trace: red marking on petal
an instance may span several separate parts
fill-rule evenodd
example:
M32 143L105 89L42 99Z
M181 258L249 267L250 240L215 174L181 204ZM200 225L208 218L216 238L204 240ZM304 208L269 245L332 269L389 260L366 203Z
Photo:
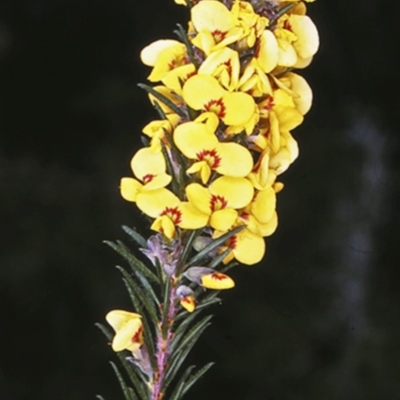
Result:
M216 195L212 195L210 202L210 207L213 212L219 210L226 208L227 204L227 203L226 199L222 196Z
M151 174L147 174L142 177L142 181L145 185L146 184L152 181L155 176L156 175Z
M178 225L182 220L182 214L178 207L173 207L175 208L170 207L166 207L162 213L161 212L160 216L164 216L165 215L169 217L175 225Z
M217 44L218 43L220 42L226 37L227 33L217 29L218 30L213 31L212 34L213 37Z
M283 25L283 28L292 32L293 31L292 26L288 20L286 20Z
M136 333L134 335L131 340L134 343L141 343L142 341L142 334L143 328L144 327L140 326Z
M227 244L229 248L234 249L236 248L237 244L237 235L232 236L228 241L228 244Z
M226 107L222 100L222 97L221 99L215 100L211 100L207 103L204 105L204 109L211 112L215 113L219 118L224 118L226 114Z
M216 273L211 274L211 278L216 280L221 281L229 278L228 277L228 276L224 274L218 272L214 272Z
M267 111L269 111L275 106L274 102L274 98L273 97L269 95L265 103L262 108L263 109Z
M227 61L223 63L227 68L228 72L228 73L231 77L232 73L232 65L231 60L227 60Z
M221 161L221 157L220 157L215 149L211 150L203 150L195 155L199 161L206 161L212 169L216 168L220 165Z

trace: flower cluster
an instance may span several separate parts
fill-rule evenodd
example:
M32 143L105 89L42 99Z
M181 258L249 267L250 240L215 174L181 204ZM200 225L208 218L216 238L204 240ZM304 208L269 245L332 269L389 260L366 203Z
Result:
M265 253L265 237L271 235L277 228L276 195L284 186L277 179L298 156L298 146L290 131L301 124L312 103L312 92L304 78L293 72L293 68L303 68L309 64L319 45L318 33L311 19L305 15L306 7L302 1L221 1L211 0L195 1L175 0L177 4L192 5L188 34L180 41L169 39L153 42L142 50L141 57L144 64L153 68L147 79L157 85L150 91L150 98L164 118L150 122L142 131L149 137L149 146L139 150L132 158L131 165L134 177L126 177L121 180L121 194L124 199L134 202L141 211L153 220L151 228L171 240L179 236L178 230L202 230L214 239L238 226L246 227L226 242L225 247L232 250L224 261L228 262L233 258L246 265L258 263ZM171 184L174 179L180 186Z
M209 323L207 316L188 332L191 321L201 309L195 305L204 289L219 290L232 288L236 284L229 276L215 269L222 263L228 268L236 262L248 265L256 264L263 258L266 249L265 238L274 233L278 223L276 208L277 193L284 187L278 178L298 156L298 146L290 131L301 124L312 103L312 92L305 79L293 71L308 66L319 46L318 33L311 19L307 16L305 2L297 0L174 0L178 4L189 6L191 18L186 32L180 25L177 33L180 40L166 39L155 41L141 51L141 61L152 69L147 79L155 86L139 85L146 90L160 117L143 127L146 145L133 156L130 165L134 176L121 178L120 190L123 198L134 203L151 221L151 229L156 232L147 241L130 228L124 228L141 247L141 251L151 262L153 268L148 268L120 243L108 243L130 262L137 282L124 269L120 268L137 314L121 310L110 311L105 318L115 331L111 345L114 351L129 350L133 355L128 360L139 368L142 381L132 380L138 395L142 399L161 400L191 347ZM208 364L194 378L184 374L178 382L173 398L177 400L212 364ZM202 309L220 300L212 293L201 298ZM123 382L124 393L130 393Z

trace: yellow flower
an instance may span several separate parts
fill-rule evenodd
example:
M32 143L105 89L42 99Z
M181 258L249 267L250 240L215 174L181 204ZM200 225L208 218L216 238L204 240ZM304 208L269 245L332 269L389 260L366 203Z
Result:
M166 174L166 163L160 148L155 149L150 147L140 149L134 156L131 161L131 168L134 174L141 182L135 179L127 177L122 178L120 186L121 196L128 201L135 202L138 194L142 191L149 191L161 188L167 186L172 179L170 175Z
M171 114L171 120L156 120L152 121L145 126L142 130L144 134L151 138L151 149L156 150L161 149L160 141L164 141L165 136L165 132L172 134L173 127L174 127L180 122L180 117L176 114Z
M195 160L195 163L186 171L189 173L199 173L204 184L208 182L212 169L223 175L237 177L244 177L248 175L252 169L253 165L253 160L249 151L243 146L233 142L227 143L220 143L214 133L217 128L219 121L215 114L211 113L204 113L193 122L183 123L176 128L174 132L174 142L183 154L190 159Z
M142 191L136 195L136 203L138 208L147 215L155 219L151 227L151 229L162 233L171 240L174 237L176 228L178 226L184 229L198 229L204 227L207 223L209 217L205 214L200 212L188 202L180 201L177 196L167 189L162 188L151 191Z
M219 50L212 52L204 61L199 68L197 72L201 75L209 75L215 77L222 86L229 91L234 91L238 85L240 68L239 54L235 51L226 47Z
M291 14L289 15L285 14L278 20L278 27L273 31L277 39L279 48L279 58L278 65L286 67L293 67L302 68L306 66L310 63L312 58L317 51L319 46L319 37L318 32L312 20L306 15Z
M241 263L248 265L252 265L261 261L265 253L266 246L263 238L261 235L254 233L247 228L245 228L233 236L227 241L226 246L221 248L221 252L229 248L233 251L222 261L226 264L234 258ZM212 237L216 238L227 232L225 231L215 231Z
M196 283L202 286L207 289L220 290L229 289L234 287L235 285L234 281L227 275L216 271L211 268L205 267L191 267L185 271L184 276L191 281Z
M215 113L227 126L235 126L242 125L251 119L255 112L255 103L252 97L247 94L239 92L229 92L223 89L216 79L210 76L204 75L195 75L187 80L183 88L183 98L190 107L195 110L209 111Z
M112 349L116 352L124 350L128 350L134 353L138 351L143 342L143 330L141 318L139 314L129 312L121 310L112 310L105 317L107 321L115 331L115 335L112 342Z
M156 82L161 80L171 71L178 67L188 63L188 59L185 45L175 40L166 39L156 41L145 47L141 52L140 56L142 61L145 65L154 67L151 73L148 77L148 80L152 82Z
M226 47L241 38L243 34L243 30L235 25L237 22L231 12L220 1L204 0L194 6L191 10L191 19L193 27L198 34L192 39L192 43L197 47L204 51L207 56L213 51Z
M186 194L191 204L201 213L209 216L209 225L217 230L224 231L228 231L232 226L236 220L238 214L237 210L245 207L251 202L254 193L254 189L249 180L242 178L238 178L223 176L218 178L207 188L195 183L189 184L186 188Z

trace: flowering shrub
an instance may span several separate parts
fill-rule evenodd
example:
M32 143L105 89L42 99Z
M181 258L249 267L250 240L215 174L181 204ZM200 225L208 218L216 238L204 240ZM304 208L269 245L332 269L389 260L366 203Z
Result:
M111 338L113 351L129 350L133 355L128 358L119 354L133 387L129 387L115 365L115 369L127 399L162 399L167 392L170 400L180 399L211 364L194 374L190 366L171 390L171 384L187 354L208 324L209 315L192 325L201 311L218 301L218 290L233 288L235 282L224 272L237 263L252 265L262 260L266 249L265 238L273 234L278 224L276 209L277 194L284 188L279 177L299 155L299 149L291 131L301 124L312 103L312 91L304 78L294 71L308 66L319 46L318 33L312 21L306 14L306 4L301 1L174 0L178 4L190 7L190 21L186 32L180 25L177 33L179 40L165 39L151 43L141 51L141 61L151 69L148 79L154 86L142 85L159 115L159 119L152 121L143 128L147 144L134 155L131 161L132 176L122 178L120 186L121 196L138 207L150 219L150 227L155 233L147 241L134 230L124 228L141 247L142 253L150 260L151 266L146 266L120 242L109 244L130 262L132 273L120 268L137 314L119 310L110 311L106 318L115 331L114 336L102 326L103 331Z

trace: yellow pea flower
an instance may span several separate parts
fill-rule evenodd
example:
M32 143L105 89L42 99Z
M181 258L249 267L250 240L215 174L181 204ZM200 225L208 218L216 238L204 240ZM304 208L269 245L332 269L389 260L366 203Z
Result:
M222 252L229 248L232 250L223 261L226 264L233 259L234 259L246 265L252 265L261 261L265 253L266 247L265 241L261 235L253 232L247 228L244 229L233 236L226 242L226 247L222 246L220 251ZM217 238L227 231L215 231L212 238Z
M198 69L198 73L201 75L209 75L215 77L222 86L229 91L234 91L237 87L239 80L240 67L239 54L235 51L226 47L219 50L212 52L204 61Z
M197 33L191 41L194 45L204 51L207 56L213 51L226 47L241 38L244 30L237 26L237 21L225 5L218 1L210 0L203 0L191 8L191 19L193 27Z
M253 98L249 94L238 92L229 92L223 89L215 78L207 75L195 75L187 80L183 88L183 99L189 106L195 110L209 111L215 113L227 126L240 126L251 120L255 112L255 103Z
M250 181L244 178L239 178L223 176L218 178L207 188L195 183L189 184L186 188L186 194L191 204L203 215L207 215L209 225L217 230L224 231L228 231L236 221L238 213L237 210L245 207L251 202L254 193L254 189Z
M131 161L131 168L134 174L141 182L135 179L127 177L122 178L120 186L121 195L125 200L135 202L137 199L137 195L142 191L150 191L167 186L171 181L172 177L166 173L166 163L160 148L153 148L149 147L140 149L133 157Z
M138 208L147 215L156 219L150 228L163 234L171 240L175 234L176 226L186 229L194 230L206 226L208 219L208 215L204 214L187 202L180 201L178 197L166 188L162 188L151 191L142 191L137 194L136 199L136 203Z
M243 146L234 142L224 143L220 143L214 133L218 125L219 121L215 114L211 113L204 113L194 121L181 124L174 130L174 142L179 149L186 157L196 161L187 171L189 173L198 173L204 184L208 182L212 169L223 175L235 177L244 177L248 175L252 169L253 165L253 160L249 151Z
M116 352L124 350L128 350L134 353L137 352L143 343L143 328L141 319L141 315L121 310L112 310L105 317L107 321L115 331L115 335L112 342L112 349Z
M154 67L147 79L152 82L156 82L162 80L169 72L182 65L188 64L188 59L185 45L175 40L167 39L163 39L154 42L147 46L141 51L140 58L145 65Z
M205 267L191 267L185 271L184 276L191 281L196 283L202 286L207 289L219 290L223 290L233 288L235 284L232 278L225 274L218 272L211 268Z

